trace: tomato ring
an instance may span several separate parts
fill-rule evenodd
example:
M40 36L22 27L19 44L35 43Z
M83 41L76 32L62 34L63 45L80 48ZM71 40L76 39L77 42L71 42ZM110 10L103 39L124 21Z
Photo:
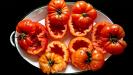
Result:
M81 31L83 32L78 31L81 29L75 30L77 29L74 29L79 27L74 27L73 23L72 22L72 18L70 18L68 26L69 28L70 33L74 36L78 36L81 37L87 35L89 31L90 32L92 30L93 26L92 24L87 28L83 30Z
M51 25L48 17L47 16L45 20L46 24L46 27L49 34L52 39L62 39L65 35L67 31L67 24L65 25Z
M54 52L54 53L59 55L63 57L64 61L68 62L69 60L69 52L65 44L64 44L59 41L53 41L49 43L47 47L46 51L49 51Z
M68 47L70 52L72 53L76 51L77 50L82 47L86 47L90 49L91 51L93 47L91 42L88 38L82 37L77 37L73 39L69 42L69 43Z
M92 31L92 36L91 34L92 38L92 42L94 47L98 47L102 48L103 51L102 52L106 54L106 52L103 48L102 45L102 41L98 39L100 39L99 35L100 37L100 33L102 29L106 26L110 25L112 24L106 21L101 21L103 22L99 22L95 24Z

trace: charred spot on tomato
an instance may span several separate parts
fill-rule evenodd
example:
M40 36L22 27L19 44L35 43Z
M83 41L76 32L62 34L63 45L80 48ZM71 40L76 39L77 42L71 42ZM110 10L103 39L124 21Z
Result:
M73 48L76 50L82 47L88 47L88 43L82 40L78 40L73 44Z
M86 53L88 57L85 61L86 64L90 63L92 59L91 56L92 58L92 54L90 52L86 52Z
M56 11L58 15L61 15L62 14L62 10L61 9L57 9Z
M84 17L87 17L89 15L86 13L82 13L83 18Z
M64 51L63 53L61 46L60 48L56 43L52 48L51 46L51 51L58 54L62 56L64 55Z
M62 30L65 30L65 26L61 25L50 25L51 31L54 32L55 35L60 34L64 33L63 32Z
M54 61L50 59L48 61L48 65L51 66L55 65L54 64Z
M109 40L114 43L118 42L118 37L119 36L115 35L110 34Z

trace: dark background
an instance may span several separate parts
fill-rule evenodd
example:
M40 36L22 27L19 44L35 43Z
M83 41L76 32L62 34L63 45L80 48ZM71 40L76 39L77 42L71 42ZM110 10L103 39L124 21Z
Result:
M2 64L1 64L3 68L2 68L4 75L7 73L15 75L15 74L34 75L44 75L39 69L31 65L21 57L15 47L14 47L10 44L9 37L12 31L14 31L17 24L20 20L21 20L29 13L33 10L41 6L46 5L49 1L50 0L45 1L47 0L12 0L8 1L6 0L0 4L1 11L2 15L1 13L1 34L2 39L6 39L5 40L1 40L2 45L0 46L5 48L0 49L2 51L0 55L1 55ZM132 65L133 62L131 61L133 58L131 58L132 52L132 48L133 42L131 39L133 38L132 35L132 20L133 8L131 3L130 0L88 0L90 1L85 0L90 3L97 9L101 11L107 15L114 23L119 24L124 28L126 35L124 39L125 39L128 45L123 54L116 56L112 56L106 61L104 66L101 70L94 72L84 72L79 74L89 74L96 75L94 74L103 75L108 75L125 74L123 73L127 74L131 73ZM77 1L75 0L65 0L68 1ZM2 28L3 26L5 29Z

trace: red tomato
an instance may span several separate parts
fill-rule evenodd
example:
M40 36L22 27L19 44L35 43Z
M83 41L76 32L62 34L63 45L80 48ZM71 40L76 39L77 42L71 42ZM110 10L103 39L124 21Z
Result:
M31 20L23 20L19 22L16 28L16 30L19 34L18 39L18 43L22 49L26 51L28 53L32 55L38 55L40 54L45 50L48 43L47 37L47 33L45 29L45 27L40 24L36 22L32 22Z
M92 70L93 71L98 70L103 66L104 62L104 57L103 53L99 50L96 49L92 50L88 48L83 47L77 50L77 51L72 54L72 64L77 68L81 70Z
M70 15L70 13L68 7L67 8L66 4L64 0L51 0L49 4L48 5L48 15L50 22L50 24L55 25L66 25L68 22Z
M16 28L17 32L27 34L34 34L36 29L36 26L31 20L27 19L25 20L23 20L19 22Z
M84 28L85 28L91 25L96 17L97 17L97 13L95 9L94 9L92 5L89 4L84 1L79 1L75 3L72 8L72 20L73 24L79 27Z
M104 21L100 22L99 22L94 25L92 33L92 41L95 47L96 46L100 46L102 48L103 41L107 39L103 38L101 38L100 35L101 30L106 26L111 25L111 23Z
M49 17L46 17L45 21L47 30L49 34L52 39L62 39L65 35L67 31L67 25L51 25L50 22Z
M47 46L48 42L49 41L45 38L41 38L37 37L36 40L34 37L34 41L32 45L30 47L29 45L27 49L27 53L28 53L32 55L39 55L43 54L43 53L45 50Z
M112 54L116 54L114 55L121 54L122 53L127 45L126 43L123 39L125 35L125 33L123 29L120 25L114 24L113 25L107 26L106 26L101 30L100 35L101 37L107 39L103 41L104 43L103 42L104 45L103 46L106 51Z
M55 53L50 52L46 52L39 58L39 62L38 60L40 68L43 72L49 74L47 75L54 73L61 72L65 70L67 66L67 64L60 55L59 55Z
M31 37L22 33L18 38L18 43L22 49L26 50L31 44L32 46L33 41L32 43Z

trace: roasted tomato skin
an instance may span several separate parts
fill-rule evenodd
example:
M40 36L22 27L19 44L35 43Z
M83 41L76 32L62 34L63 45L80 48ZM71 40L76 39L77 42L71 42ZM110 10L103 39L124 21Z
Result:
M123 52L127 45L125 41L122 39L125 37L125 33L123 28L119 25L117 24L112 24L114 25L107 26L102 29L100 34L102 35L99 35L103 38L106 38L108 40L104 40L104 44L103 42L104 46L104 49L108 52L112 54L117 55L123 53Z
M97 17L97 13L95 9L94 9L92 5L89 4L84 1L78 1L73 5L72 10L72 20L73 24L78 26L79 27L84 28L89 26L87 25L91 25L96 17Z
M100 69L100 67L101 69L104 63L104 56L100 50L94 49L96 50L91 50L88 48L83 47L83 48L78 49L75 53L73 53L71 57L72 61L72 64L77 68L84 71L86 70L90 70L95 71Z
M32 45L33 42L29 36L27 36L24 38L23 39L18 37L18 43L22 49L23 48L24 50L28 50L26 49L31 45Z
M112 24L108 22L105 21L101 22L100 22L95 25L93 29L92 36L93 45L96 46L101 47L99 48L103 48L104 51L103 52L107 51L105 52L110 53L114 55L118 55L122 53L123 53L123 52L127 45L125 41L123 40L125 36L125 34L124 30L120 25L116 24Z
M48 10L47 8L48 12L48 16L47 16L45 21L46 25L46 27L51 38L52 39L62 39L65 35L67 31L67 26L69 21L70 15L69 9L68 8L64 0L51 0L48 5Z
M33 41L32 43L32 40L30 36L35 33L36 28L35 24L33 24L31 20L28 19L20 21L16 27L16 30L19 34L17 38L18 38L18 42L21 48L22 47L25 51L31 44L32 46Z
M64 61L62 57L57 54L51 52L47 52L45 53L39 58L39 62L40 68L44 73L48 73L47 74L60 72L65 70L67 65L65 61Z
M48 43L47 35L47 31L46 31L44 26L37 22L34 22L28 19L24 20L23 20L19 22L16 28L17 34L18 32L18 36L17 39L18 37L18 42L19 46L29 54L34 55L40 55L40 53L41 53L45 50Z
M99 38L100 40L100 33L102 29L106 26L111 25L111 23L106 21L101 21L103 22L99 22L95 24L92 31L92 35L90 36L92 36L92 40L93 42L97 42L98 43Z
M50 24L55 25L56 24L60 25L64 25L67 24L70 16L70 13L68 8L64 0L51 0L49 4L48 5L48 15L50 22Z
M99 35L101 35L101 30L106 26L113 25L109 22L105 21L101 21L101 22L96 23L93 28L91 36L92 38L92 43L94 47L102 48L101 49L104 54L106 54L107 53L105 49L103 49L103 43L106 43L103 41L107 41L107 38L103 38Z
M24 20L20 21L16 27L16 31L20 33L30 34L34 34L36 29L36 25L29 19Z
M70 33L74 36L81 36L79 37L86 36L90 31L91 33L91 31L93 27L94 20L95 20L97 16L97 12L96 9L94 9L92 5L88 3L87 3L84 1L77 1L72 7L72 11L68 26L69 26Z

